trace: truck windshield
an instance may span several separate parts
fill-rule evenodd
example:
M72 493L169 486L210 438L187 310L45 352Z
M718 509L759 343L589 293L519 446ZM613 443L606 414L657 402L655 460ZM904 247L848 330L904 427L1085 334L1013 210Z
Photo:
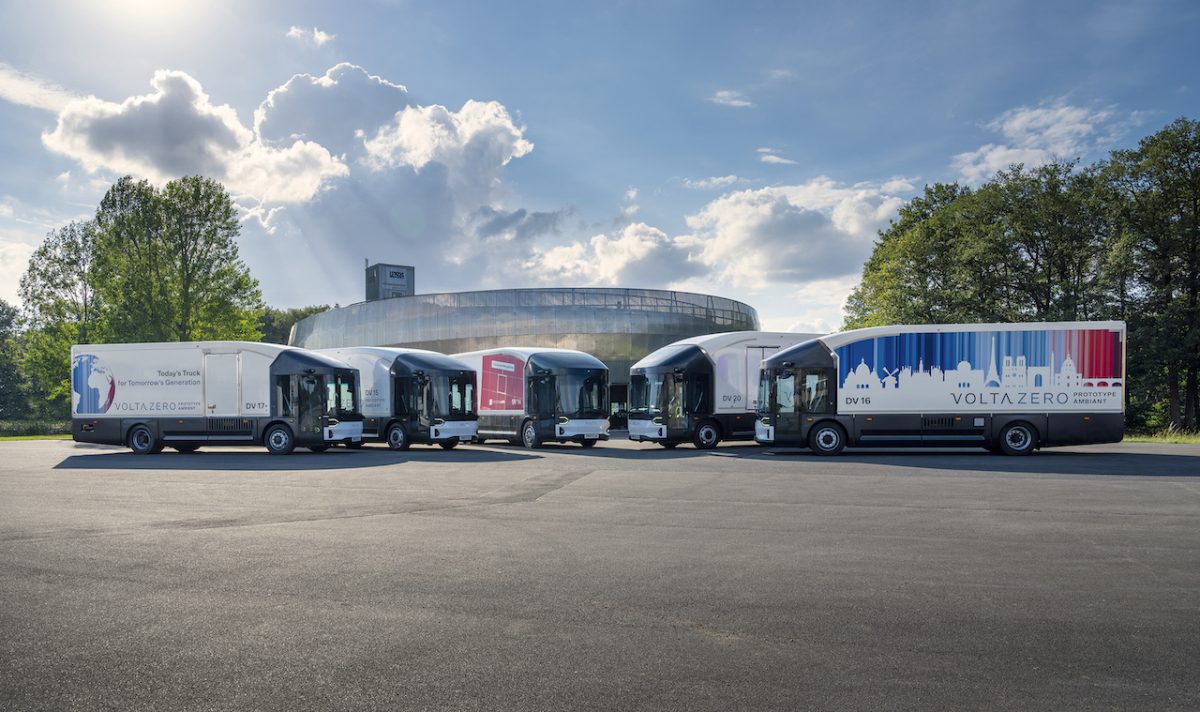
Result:
M329 413L335 415L357 412L356 399L356 378L352 373L341 372L332 374L325 378L327 392L326 397L326 405Z
M602 370L590 370L573 373L557 374L555 378L556 386L556 411L558 415L574 418L606 418L608 414L608 395L607 372Z
M767 370L760 371L756 411L760 415L769 415L771 411L770 393L771 389L771 371Z
M472 417L475 413L474 379L469 375L459 375L449 376L433 376L430 383L432 397L430 406L431 416L449 419L462 419Z
M669 374L651 374L647 375L632 375L630 383L630 416L643 415L653 417L661 415L666 406L668 391L666 387L667 381L673 377Z

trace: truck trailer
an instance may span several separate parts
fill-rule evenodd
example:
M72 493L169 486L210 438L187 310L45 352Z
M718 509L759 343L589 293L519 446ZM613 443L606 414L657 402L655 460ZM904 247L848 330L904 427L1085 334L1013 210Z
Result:
M452 355L470 366L477 373L479 388L477 442L484 442L488 439L501 439L535 449L547 441L576 442L586 448L609 438L609 420L608 368L599 359L580 351L551 348L498 348Z
M815 338L820 334L741 331L705 335L680 340L654 351L633 365L630 370L629 439L637 441L657 442L667 449L689 440L699 449L715 448L721 440L749 440L754 438L760 365L762 360L782 349Z
M273 454L289 454L298 444L318 453L335 444L353 445L362 441L362 418L358 406L358 372L339 360L307 350L272 344L226 341L78 345L71 348L72 434L76 442L126 445L136 454L158 453L167 445L181 452L191 452L204 445L242 445L261 442Z
M817 455L834 455L847 446L978 447L1011 455L1026 455L1043 446L1117 442L1123 439L1126 333L1124 321L1003 324L914 325L877 327L827 335L780 351L765 360L760 376L759 414L755 438L761 444L809 447Z
M407 450L412 443L435 444L450 450L460 443L472 440L476 436L477 417L475 401L476 373L469 365L440 353L421 349L376 347L350 347L317 351L338 359L357 369L362 380L363 437L385 441L392 450Z

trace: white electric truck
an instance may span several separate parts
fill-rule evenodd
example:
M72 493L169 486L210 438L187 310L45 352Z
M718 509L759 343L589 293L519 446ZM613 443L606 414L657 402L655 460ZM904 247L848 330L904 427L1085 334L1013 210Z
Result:
M362 418L358 406L358 371L337 359L295 347L249 342L209 341L191 342L76 345L71 348L72 433L76 442L126 445L136 454L159 453L166 445L185 453L206 445L264 444L272 454L288 454L298 445L320 452L335 444L353 445L362 441Z
M475 404L476 374L468 364L437 352L418 349L382 347L348 347L318 351L343 361L359 371L362 382L362 405L364 438L383 440L392 450L407 450L412 443L435 444L450 450L460 443L472 440L476 434L477 417Z
M1012 455L1026 455L1043 446L1117 442L1124 437L1126 324L1118 321L883 326L831 334L777 352L764 361L760 377L759 413L755 440L762 444L809 447L815 454L832 455L849 446L979 447Z
M635 363L630 370L630 405L628 418L629 438L636 441L656 442L667 449L689 440L699 449L715 448L721 440L750 440L754 438L760 364L763 359L784 348L815 338L820 334L750 331L711 334L683 339L658 349Z
M576 442L586 448L609 438L609 417L608 368L598 358L580 351L551 348L498 348L452 355L469 366L477 373L479 388L477 442L484 442L488 439L502 439L536 449L545 441Z

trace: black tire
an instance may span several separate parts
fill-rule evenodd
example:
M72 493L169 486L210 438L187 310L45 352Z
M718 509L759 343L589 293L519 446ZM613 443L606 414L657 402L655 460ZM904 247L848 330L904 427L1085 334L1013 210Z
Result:
M352 449L361 449L365 444L363 440L360 440L356 442L354 441L348 442L345 444L347 448Z
M390 449L396 451L403 451L409 449L411 443L407 433L406 426L402 423L397 422L390 425L387 431L387 444Z
M665 449L671 450L677 447L678 443L674 442L660 442L659 444Z
M846 435L844 429L835 422L827 421L816 425L810 432L808 440L810 450L816 455L827 456L837 455L844 449L846 442Z
M134 454L143 455L155 454L161 451L162 445L152 429L145 425L136 425L129 432L127 439L127 445Z
M441 441L438 443L442 449L451 450L455 448L459 443L459 438L453 438L449 440Z
M306 447L313 453L322 453L327 451L331 447L328 445L323 445L312 445Z
M1018 421L1005 426L1001 432L999 440L999 447L1005 455L1014 456L1022 456L1031 454L1037 448L1038 434L1036 429L1028 423Z
M693 443L697 449L707 450L715 448L719 444L721 437L720 427L713 421L709 420L704 420L696 428L693 435Z
M289 454L294 450L295 444L295 440L291 429L284 425L277 424L270 427L266 432L263 439L264 444L270 453L274 455L285 455Z
M541 439L537 432L536 424L532 421L526 421L522 428L521 441L524 446L528 449L536 449L541 447L542 443Z
M593 439L585 439L580 442L580 445L584 448L591 448L595 446L598 441Z
M182 454L187 454L192 453L197 451L200 445L173 445L173 449Z

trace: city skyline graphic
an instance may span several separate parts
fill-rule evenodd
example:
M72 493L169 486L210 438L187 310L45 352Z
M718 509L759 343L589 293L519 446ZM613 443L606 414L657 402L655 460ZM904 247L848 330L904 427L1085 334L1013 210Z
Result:
M957 391L973 389L1031 389L1118 388L1123 386L1123 344L1118 333L1105 330L1042 330L1026 331L931 333L908 333L868 339L836 349L839 363L839 383L845 395L920 389L926 391Z

